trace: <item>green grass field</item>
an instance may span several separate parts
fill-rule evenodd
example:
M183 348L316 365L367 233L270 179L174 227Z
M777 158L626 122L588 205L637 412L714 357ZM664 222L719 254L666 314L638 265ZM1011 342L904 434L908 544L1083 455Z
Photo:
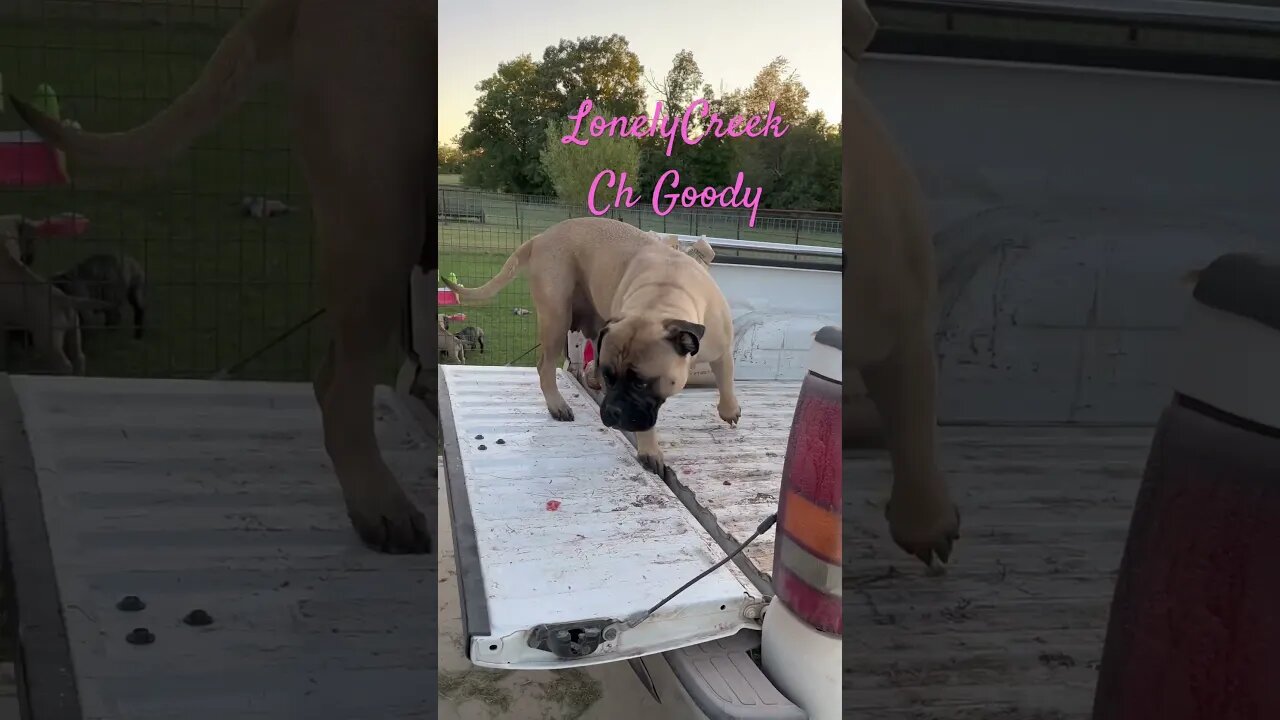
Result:
M482 354L475 350L469 351L466 360L468 364L499 365L510 364L530 366L536 362L538 351L532 349L537 343L537 322L535 314L517 316L511 311L517 307L533 310L526 280L521 276L505 288L492 300L482 305L456 306L440 306L437 311L444 314L465 313L467 318L464 322L451 323L450 330L454 331L469 325L483 328L486 334L486 351ZM465 286L477 286L496 275L509 254L448 251L441 250L441 273L454 272Z
M0 212L39 217L71 210L89 217L89 230L83 237L45 240L35 264L39 273L54 274L89 254L126 252L143 262L148 276L150 332L145 340L133 341L128 330L86 332L90 375L205 377L249 354L318 307L311 287L315 264L305 184L290 155L286 117L279 88L268 88L219 125L218 129L160 173L75 172L73 188L4 188L0 195ZM226 30L222 27L169 26L109 27L63 21L43 23L7 20L0 28L0 68L7 92L29 98L39 83L49 83L58 94L63 116L78 120L86 129L120 130L143 121L189 85ZM318 322L249 364L239 376L266 379L309 379L326 339ZM266 220L242 219L237 203L247 195L262 195L295 204L298 214ZM0 364L18 372L33 365L29 358L11 352ZM20 121L12 111L0 115L0 130L20 130Z

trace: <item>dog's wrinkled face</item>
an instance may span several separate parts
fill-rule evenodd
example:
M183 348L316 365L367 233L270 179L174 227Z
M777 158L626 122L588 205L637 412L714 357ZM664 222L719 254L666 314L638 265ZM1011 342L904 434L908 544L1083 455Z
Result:
M595 345L598 357L596 365L604 391L600 414L604 426L633 432L650 430L655 426L659 409L666 399L683 389L705 330L704 326L683 320L633 316L609 320L597 337Z

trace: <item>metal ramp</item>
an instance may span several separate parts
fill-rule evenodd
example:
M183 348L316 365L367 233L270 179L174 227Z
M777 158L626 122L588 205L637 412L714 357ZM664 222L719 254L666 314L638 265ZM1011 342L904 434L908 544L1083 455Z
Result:
M595 403L565 371L557 371L558 387L577 416L574 422L558 422L549 417L534 368L440 366L441 415L447 482L469 659L476 665L516 669L561 668L638 657L718 639L759 624L750 614L761 596L731 562L680 593L645 622L629 629L616 623L641 612L720 560L724 552L661 480L641 466L623 435L600 426ZM584 653L560 654L554 642L540 637L539 628L552 637L558 629L593 639Z

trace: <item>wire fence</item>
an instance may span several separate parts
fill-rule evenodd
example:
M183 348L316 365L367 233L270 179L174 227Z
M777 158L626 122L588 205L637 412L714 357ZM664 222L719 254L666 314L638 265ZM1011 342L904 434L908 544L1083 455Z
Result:
M437 194L437 224L441 274L466 286L478 286L496 275L510 254L523 242L562 220L587 215L586 210L545 197L494 193L444 185L443 179ZM464 363L486 365L534 365L537 359L537 320L525 277L518 277L493 299L482 304L462 306L453 304L449 292L441 293L438 311L448 319L448 331L463 339ZM761 211L752 226L747 212L674 211L664 217L644 208L609 212L609 217L646 229L666 233L779 243L840 247L842 222L838 213ZM749 251L718 251L718 255L752 255ZM443 355L442 362L457 361Z
M318 310L312 228L305 186L292 156L282 87L262 87L243 107L160 172L76 171L64 183L52 155L28 133L11 108L0 114L0 215L26 218L29 269L46 280L62 274L82 277L81 292L120 299L121 327L103 326L116 318L100 311L85 312L84 344L88 374L153 377L207 377L240 364L234 376L247 379L310 380L327 340L319 323L308 323L276 344L270 343ZM102 0L95 2L19 0L0 9L0 71L4 92L37 102L87 129L111 131L136 126L190 86L222 37L253 0ZM0 372L42 372L51 369L24 324L41 313L14 307L0 315ZM146 328L139 338L132 328L129 282L142 282Z

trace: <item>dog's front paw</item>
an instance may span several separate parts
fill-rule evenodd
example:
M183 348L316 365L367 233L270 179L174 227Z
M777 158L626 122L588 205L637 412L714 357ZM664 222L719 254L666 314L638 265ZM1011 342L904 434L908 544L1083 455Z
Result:
M382 491L376 492L370 491L347 495L346 500L348 515L354 529L366 545L379 552L391 554L423 554L431 552L432 544L424 515L397 486L388 486Z
M573 410L563 400L559 403L547 405L552 418L558 421L571 421L575 420Z
M642 466L660 477L665 477L666 467L662 453L654 454L648 454L640 453L637 457Z
M955 541L959 538L960 522L960 512L945 493L939 498L894 498L886 505L885 514L889 524L891 537L898 546L930 567L935 554L943 564L948 563Z
M736 401L726 402L723 401L718 404L718 408L719 417L731 426L736 426L740 420L741 414L741 410L740 406Z

